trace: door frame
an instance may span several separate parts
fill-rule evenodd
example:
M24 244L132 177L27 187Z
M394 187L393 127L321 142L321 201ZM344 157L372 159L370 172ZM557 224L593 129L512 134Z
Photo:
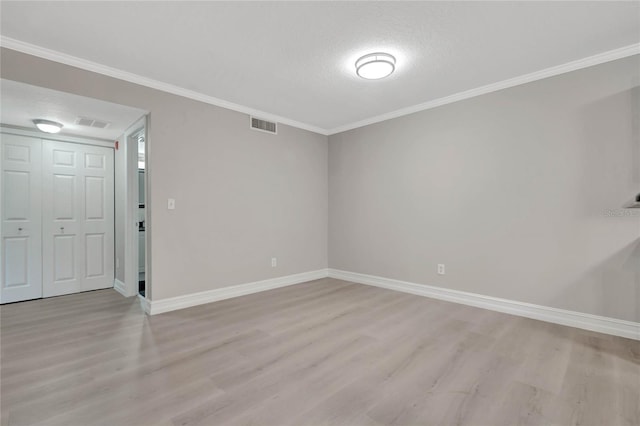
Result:
M31 137L39 139L82 144L87 145L100 146L114 149L114 142L109 140L96 138L72 136L69 135L44 133L37 130L34 130L16 127L0 124L0 133L3 133L17 135Z
M143 307L147 305L151 297L152 288L151 283L151 232L150 195L149 129L149 115L147 114L136 122L125 131L124 136L126 171L126 191L124 255L125 259L124 272L125 283L124 296L129 297L138 296L141 300ZM138 255L139 233L137 224L139 195L138 184L138 143L136 136L142 131L145 135L145 185L144 189L145 193L145 297L139 296L138 291L139 263Z

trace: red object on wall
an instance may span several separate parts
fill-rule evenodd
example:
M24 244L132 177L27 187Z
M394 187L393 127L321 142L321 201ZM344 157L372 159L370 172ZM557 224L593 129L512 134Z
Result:
M119 148L119 141L115 141L115 150L118 150Z

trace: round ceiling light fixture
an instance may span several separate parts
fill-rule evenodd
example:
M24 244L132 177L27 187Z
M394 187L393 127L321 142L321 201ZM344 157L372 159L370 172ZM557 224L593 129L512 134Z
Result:
M32 121L40 131L47 133L58 133L63 128L63 124L53 121L41 119L36 119Z
M373 53L362 56L355 63L356 71L357 75L365 79L375 80L389 76L395 69L396 60L395 57L389 54L380 52L381 53Z

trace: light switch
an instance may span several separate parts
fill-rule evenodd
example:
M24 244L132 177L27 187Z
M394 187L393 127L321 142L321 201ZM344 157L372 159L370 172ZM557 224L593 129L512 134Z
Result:
M175 208L175 199L169 198L168 201L167 208L170 210L174 210Z

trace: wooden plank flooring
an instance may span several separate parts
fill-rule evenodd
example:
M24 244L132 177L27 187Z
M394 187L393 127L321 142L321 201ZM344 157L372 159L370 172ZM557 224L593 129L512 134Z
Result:
M2 425L88 425L597 425L640 425L640 342L332 279L325 279L150 317L143 315L136 299L125 299L112 289L1 306L1 370L0 407Z

